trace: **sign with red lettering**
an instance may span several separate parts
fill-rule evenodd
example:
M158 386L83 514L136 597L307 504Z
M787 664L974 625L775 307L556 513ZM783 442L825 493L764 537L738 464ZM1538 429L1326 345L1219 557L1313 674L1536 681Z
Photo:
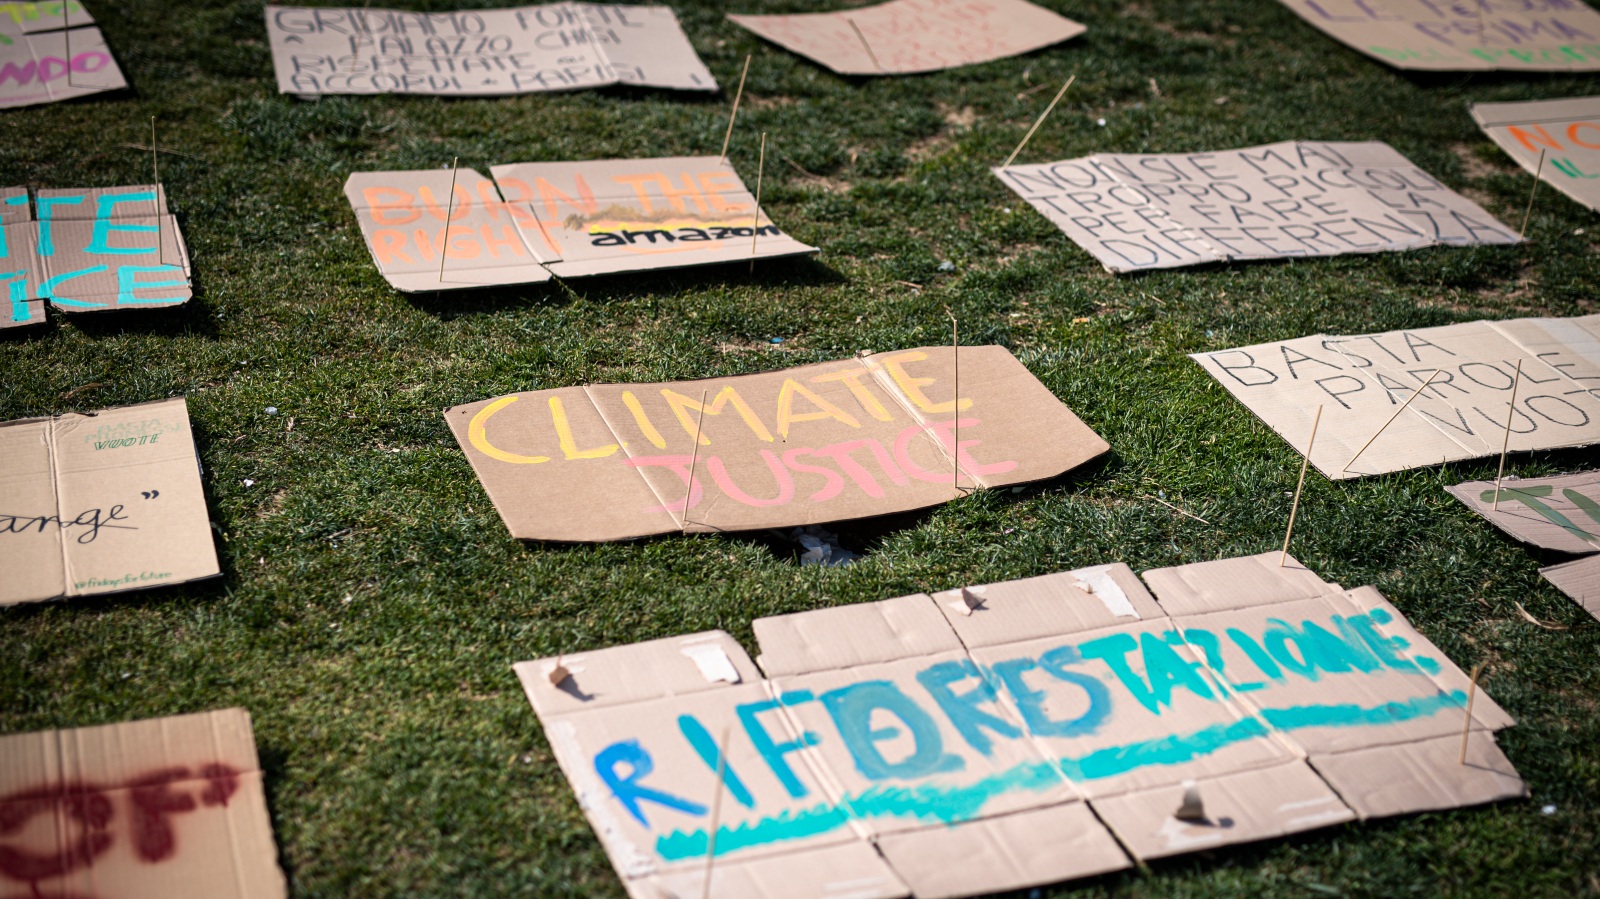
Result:
M1331 479L1339 480L1500 454L1510 420L1509 450L1517 452L1589 445L1600 441L1600 314L1573 318L1528 318L1494 322L1483 321L1357 336L1315 335L1292 340L1190 355L1231 393L1302 454L1310 439L1316 409L1323 408L1309 462Z
M1401 69L1433 70L1600 71L1600 15L1582 0L1336 0L1280 0L1309 23L1343 43L1375 59Z
M733 167L718 156L633 160L527 163L493 166L493 181L472 170L353 173L344 186L378 268L393 287L410 293L545 281L550 278L681 267L810 253L816 249L789 237L763 213Z
M1593 210L1600 211L1600 96L1520 103L1494 103L1474 104L1471 108L1472 115L1486 134L1524 168L1577 202Z
M45 322L45 301L60 312L83 312L175 306L192 298L187 251L175 218L167 210L165 190L148 186L114 188L41 190L31 205L26 188L0 188L0 292L0 329Z
M1183 154L1099 154L1079 159L992 169L996 176L1115 273L1177 267L1210 262L1378 252L1437 245L1513 244L1521 238L1476 204L1454 192L1386 144L1294 141L1232 151Z
M91 26L92 18L77 0L58 0L54 2L0 2L0 108L43 104L128 87L99 30Z
M563 772L630 895L782 899L847 895L864 899L990 895L1128 868L1131 864L1364 820L1526 796L1525 786L1493 735L1514 722L1478 687L1469 706L1470 679L1371 586L1344 591L1276 552L1135 573L1121 563L759 619L751 625L761 654L753 661L728 633L712 631L518 663L514 667Z
M930 72L1015 56L1073 38L1087 31L1085 26L1024 0L891 0L887 3L845 11L780 15L728 15L729 20L782 47L813 60L840 74L857 75L908 74Z
M188 896L210 899L280 899L287 896L285 879L278 865L249 716L243 708L70 730L0 736L0 895L14 897L70 897L74 899L135 899Z
M508 395L446 410L447 422L514 538L593 542L676 532L731 531L816 524L912 510L945 502L978 488L1015 484L1055 477L1105 452L1109 448L1002 346L928 348L876 354L760 374L686 382L573 387Z
M619 84L715 92L717 86L668 7L586 3L558 3L506 9L427 13L371 8L265 7L266 22L280 92L306 97L328 94L418 94L452 96L495 96L600 87Z

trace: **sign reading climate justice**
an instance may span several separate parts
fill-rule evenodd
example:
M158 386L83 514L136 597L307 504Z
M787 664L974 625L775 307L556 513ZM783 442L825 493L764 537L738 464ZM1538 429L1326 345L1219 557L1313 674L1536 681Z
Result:
M1183 854L1368 818L1463 806L1524 795L1526 789L1492 734L1513 722L1480 688L1467 712L1469 679L1370 586L1345 591L1275 553L1146 572L1145 584L1122 564L755 620L760 655L754 663L731 636L715 631L521 663L514 666L560 766L630 895L747 897L943 897L999 892L1127 868L1129 861ZM1188 781L1202 808L1179 820Z
M267 28L280 92L308 97L326 94L418 94L456 96L493 96L599 87L618 84L710 91L718 89L669 7L579 3L559 3L506 9L427 13L368 8L266 7Z
M174 217L167 210L165 191L148 185L114 188L41 190L32 203L25 187L0 188L0 328L44 323L46 300L59 312L79 312L170 306L184 303L192 296L186 248Z
M975 488L1021 483L1057 476L1105 452L1109 448L1002 346L960 348L944 347L883 353L759 374L685 382L572 387L508 395L446 410L447 422L514 538L562 541L602 541L684 531L729 531L815 524L918 509L947 501Z
M1403 69L1440 70L1600 71L1600 15L1582 0L1280 0L1309 23L1352 48L1392 66Z
M74 0L63 2L0 2L0 108L49 103L128 87L101 34L82 5Z
M1179 154L1099 154L1081 159L992 169L998 177L1115 273L1176 267L1209 262L1388 251L1436 245L1515 244L1521 238L1480 207L1452 191L1383 142L1290 142L1224 152Z

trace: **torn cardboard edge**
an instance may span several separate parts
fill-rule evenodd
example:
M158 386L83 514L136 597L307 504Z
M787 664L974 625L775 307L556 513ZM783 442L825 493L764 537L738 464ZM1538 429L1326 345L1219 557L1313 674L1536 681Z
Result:
M841 11L778 15L727 14L728 20L777 45L843 75L876 76L919 74L944 70L1021 55L1077 37L1087 30L1086 26L1024 0L986 0L976 3L954 0L891 0L880 4Z
M981 487L996 487L1056 477L1108 451L1109 447L1003 347L924 348L878 353L761 373L695 381L577 386L506 395L444 410L449 426L513 538L596 543L671 533L724 532L822 524L932 507Z
M137 185L127 187L40 190L31 202L27 188L0 188L0 265L22 264L21 270L0 275L0 286L9 281L9 303L0 308L0 329L45 323L45 303L60 313L75 313L170 307L186 303L194 294L187 246L176 218L168 209L166 191L161 187Z
M375 264L392 287L409 293L535 283L555 277L575 277L746 261L812 253L817 249L788 237L760 208L732 166L720 157L666 157L495 165L493 181L472 169L352 173L344 186Z
M6 496L0 519L0 605L112 593L191 582L220 575L186 403L180 398L95 411L0 423L0 495Z
M1600 314L1570 318L1530 318L1471 322L1352 336L1316 335L1237 348L1196 353L1190 356L1264 423L1303 455L1317 406L1324 408L1309 462L1331 480L1342 480L1501 454L1503 446L1514 452L1582 446L1600 442L1600 388L1588 386L1600 378Z
M245 709L230 709L89 727L0 736L0 805L8 820L7 852L0 859L0 891L10 884L40 895L103 895L100 888L113 883L117 895L214 897L218 899L286 899L288 885L278 863L250 717ZM55 826L24 825L41 818Z
M753 663L729 634L713 631L563 656L573 675L557 689L544 674L556 659L517 663L514 669L587 816L631 895L814 896L842 888L835 870L865 896L961 896L1040 885L1129 867L1131 862L1275 837L1347 821L1478 804L1527 794L1492 735L1513 721L1481 691L1463 737L1466 677L1370 587L1345 592L1273 553L1147 572L1154 596L1124 564L760 619L752 623L761 653ZM1225 625L1277 628L1281 616L1313 673L1330 662L1315 626L1374 653L1361 667L1267 685L1247 683L1244 657L1273 641L1208 645ZM1085 716L1081 699L1131 676L1159 683L1155 659L1174 651L1212 698L1208 716L1173 691L1167 713L1190 716L1150 730L1136 693L1113 691L1109 714L1071 737L1061 727ZM1141 664L1123 676L1084 668L1109 636L1137 633ZM707 833L697 828L720 775L724 791L715 865L706 863ZM709 674L695 656L711 651L738 679ZM1042 673L1020 679L1043 664L1071 674L1072 689ZM1081 586L1109 581L1118 600L1084 592ZM1199 745L1174 736L1211 720ZM1128 735L1143 739L1118 747L1103 744ZM1071 745L1091 750L1053 761ZM982 670L981 687L957 686ZM1100 766L1138 762L1124 774ZM733 740L711 738L730 722Z
M1468 482L1445 488L1462 503L1513 538L1536 547L1583 556L1572 561L1539 569L1541 576L1600 619L1600 470L1534 478L1503 478L1497 493L1494 481Z
M1583 3L1439 3L1428 0L1387 0L1379 5L1366 0L1280 0L1306 22L1354 50L1398 69L1429 71L1462 71L1485 70L1576 72L1600 70L1600 14Z
M1521 167L1573 200L1592 210L1600 211L1600 96L1515 103L1480 103L1471 105L1468 109L1482 130Z

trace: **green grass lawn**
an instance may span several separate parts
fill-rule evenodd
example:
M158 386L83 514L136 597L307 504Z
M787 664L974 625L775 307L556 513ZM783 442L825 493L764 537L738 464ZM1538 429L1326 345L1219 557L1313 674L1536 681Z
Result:
M296 896L621 896L622 888L579 808L509 667L516 660L721 627L753 649L752 618L1122 560L1137 570L1268 550L1280 542L1300 459L1184 354L1320 332L1353 333L1489 318L1600 312L1600 218L1542 187L1524 245L1216 266L1114 278L990 175L1069 73L1078 81L1021 158L1038 162L1099 152L1211 151L1287 139L1384 140L1516 228L1532 182L1477 131L1467 103L1600 94L1600 77L1402 74L1345 49L1270 0L1042 0L1091 29L1081 38L1031 55L929 76L857 80L838 77L724 22L719 3L673 1L691 39L729 95L615 89L482 100L358 96L304 103L277 94L258 3L135 0L90 4L134 90L106 98L0 113L0 184L43 188L148 183L148 119L160 118L164 180L190 248L200 295L174 310L65 317L0 339L0 420L188 395L224 576L201 584L0 612L0 732L72 727L239 705L252 712L281 860ZM839 528L862 562L839 570L797 566L799 547L768 535L673 537L599 546L525 545L510 539L441 418L442 408L509 392L579 384L736 374L949 340L946 305L960 318L963 342L1004 344L1113 447L1106 462L1037 488L978 493L929 512ZM1495 475L1489 459L1335 485L1310 474L1294 552L1326 580L1376 586L1459 666L1486 661L1485 689L1520 722L1500 739L1533 794L1527 802L1337 827L1042 891L1044 895L1570 895L1600 888L1600 625L1535 573L1549 558L1510 541L1443 492L1444 485ZM340 188L349 171L591 158L716 154L745 54L755 53L731 158L753 187L759 133L769 134L762 200L780 227L823 250L813 259L612 277L438 296L396 294L377 274ZM1529 477L1595 464L1593 450L1512 456L1507 471ZM747 1L733 11L804 11L802 0ZM1564 630L1525 622L1512 601ZM433 11L486 3L422 0Z

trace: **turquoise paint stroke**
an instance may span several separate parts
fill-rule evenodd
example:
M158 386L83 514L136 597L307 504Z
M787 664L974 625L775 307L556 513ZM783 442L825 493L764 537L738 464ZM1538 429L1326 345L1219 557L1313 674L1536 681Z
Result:
M1385 726L1430 717L1443 710L1465 707L1466 693L1457 690L1369 707L1353 704L1313 705L1261 710L1260 719L1251 718L1181 734L1101 749L1077 758L1061 758L1055 765L1031 761L958 788L929 784L906 787L876 786L844 798L838 805L827 803L718 829L716 852L718 857L745 849L822 835L846 826L851 819L907 818L951 824L975 819L990 799L1013 792L1042 792L1060 784L1063 776L1079 782L1108 778L1146 767L1180 764L1212 754L1228 746L1269 734L1267 724L1280 730L1326 727ZM668 833L656 839L656 853L666 862L705 857L709 834L701 829Z

